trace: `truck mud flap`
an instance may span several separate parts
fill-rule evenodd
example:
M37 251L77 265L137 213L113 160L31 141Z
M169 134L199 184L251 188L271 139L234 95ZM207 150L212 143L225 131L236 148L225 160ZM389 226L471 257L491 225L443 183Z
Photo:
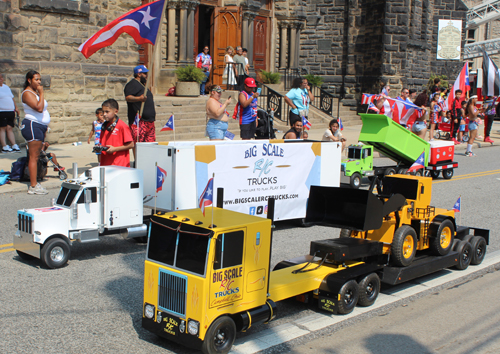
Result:
M387 266L383 268L381 280L385 284L395 285L439 271L443 269L451 267L457 264L459 255L456 251L451 251L448 255L442 256L430 256L426 255L416 258L408 267L395 267Z
M337 227L363 231L379 229L382 225L383 217L391 212L400 208L406 202L403 196L399 195L392 196L385 203L370 191L332 187L311 186L307 208L305 221L311 223L322 223Z

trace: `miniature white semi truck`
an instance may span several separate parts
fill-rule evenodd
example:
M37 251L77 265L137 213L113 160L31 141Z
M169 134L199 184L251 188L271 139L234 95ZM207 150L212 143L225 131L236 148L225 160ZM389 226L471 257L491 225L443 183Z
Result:
M108 166L91 168L77 178L68 180L62 183L60 192L56 200L51 207L19 210L17 229L14 239L14 247L21 258L26 259L39 258L47 268L58 268L64 266L68 261L72 242L89 242L98 241L100 237L109 234L121 234L127 238L142 237L147 235L147 226L143 220L143 171L125 167Z

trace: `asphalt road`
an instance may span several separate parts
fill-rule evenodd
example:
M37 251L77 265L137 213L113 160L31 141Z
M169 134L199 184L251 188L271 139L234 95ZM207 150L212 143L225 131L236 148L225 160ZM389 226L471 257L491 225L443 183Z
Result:
M11 249L12 238L15 231L16 209L49 206L51 197L55 197L59 189L54 189L46 196L29 196L24 193L0 194L0 224L4 226L0 232L0 322L0 353L144 353L192 353L192 351L159 338L141 328L142 305L143 265L146 245L130 240L124 240L117 236L104 237L102 242L87 244L75 244L72 248L72 256L67 267L55 270L41 268L39 261L23 261ZM491 229L489 252L500 248L498 225L500 178L499 145L475 150L477 156L472 158L456 155L459 166L455 176L450 180L439 179L434 182L432 204L437 207L451 208L459 196L462 196L462 212L456 217L459 224ZM310 240L336 237L339 230L320 226L301 228L290 222L280 222L275 230L272 265L281 260L308 253ZM286 301L279 305L279 319L268 324L252 327L250 331L237 335L241 337L312 314L317 310L292 301ZM385 339L374 337L373 341ZM459 292L457 296L466 296Z

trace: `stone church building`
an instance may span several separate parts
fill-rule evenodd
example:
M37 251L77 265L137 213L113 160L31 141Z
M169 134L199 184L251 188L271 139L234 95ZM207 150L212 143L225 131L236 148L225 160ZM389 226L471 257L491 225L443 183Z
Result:
M78 51L79 45L108 23L141 4L140 0L0 0L0 8L3 24L0 34L0 71L15 94L18 102L25 74L30 68L41 72L51 109L53 141L64 142L74 141L74 136L82 136L81 118L88 118L103 100L112 97L124 102L123 85L131 78L134 65L152 60L153 92L163 95L175 82L174 70L180 66L192 64L195 56L208 44L214 63L214 70L210 81L221 84L225 46L242 46L247 48L253 74L262 69L285 74L298 70L302 76L309 73L322 76L325 81L324 88L336 95L343 93L343 103L350 106L359 104L362 92L378 92L379 83L390 83L397 90L402 87L421 89L432 73L443 74L454 77L463 64L462 60L436 60L438 19L462 20L464 28L467 8L461 0L168 0L159 39L157 41L158 50L153 51L149 45L139 46L125 33L112 46L102 49L87 59ZM462 41L466 37L462 29Z

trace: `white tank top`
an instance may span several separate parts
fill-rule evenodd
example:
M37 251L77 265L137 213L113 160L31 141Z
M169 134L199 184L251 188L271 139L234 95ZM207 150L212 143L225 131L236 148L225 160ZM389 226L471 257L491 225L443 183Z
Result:
M22 102L25 115L25 118L31 120L35 121L42 124L47 125L50 123L50 115L47 109L48 104L46 100L44 100L44 106L43 111L42 113L38 112L25 103L23 102ZM24 92L28 92L35 95L36 96L38 101L40 99L38 95L37 94L33 92L28 90L24 90L22 93L23 96Z

